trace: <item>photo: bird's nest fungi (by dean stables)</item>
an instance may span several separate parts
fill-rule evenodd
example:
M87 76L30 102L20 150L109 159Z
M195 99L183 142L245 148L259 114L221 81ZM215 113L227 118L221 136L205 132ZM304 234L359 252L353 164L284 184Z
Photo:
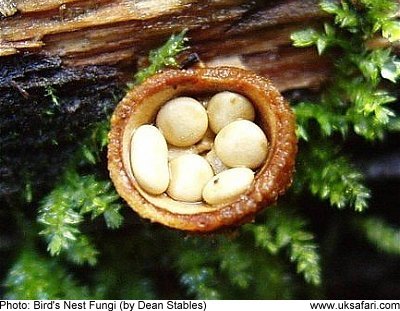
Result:
M297 150L294 116L288 104L268 79L242 69L230 67L216 67L182 70L167 70L147 79L144 83L129 91L117 107L112 117L108 151L108 168L117 191L140 216L176 229L197 232L207 232L244 223L254 218L256 213L276 201L291 184Z

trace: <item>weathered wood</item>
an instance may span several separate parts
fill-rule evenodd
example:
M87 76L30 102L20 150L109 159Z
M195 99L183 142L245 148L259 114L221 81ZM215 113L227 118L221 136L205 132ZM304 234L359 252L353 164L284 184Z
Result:
M122 92L121 83L117 81L119 74L115 68L103 66L91 66L83 68L71 68L63 67L60 58L46 55L30 55L10 56L2 58L0 68L0 197L17 193L24 189L27 183L33 185L36 193L52 184L68 162L69 157L76 147L81 138L87 136L87 129L92 123L104 119L121 96ZM57 103L47 94L49 86L54 88L54 94L57 98Z
M294 67L298 64L298 70L291 75L284 73L285 83L277 86L282 89L295 88L302 86L318 86L322 78L310 79L305 66L315 62L327 69L326 62L319 62L317 54L311 52L306 55L301 51L293 48L294 53L285 52L290 44L290 33L311 23L325 16L319 8L316 0L299 1L293 0L263 2L236 0L220 0L198 1L191 0L161 1L150 0L130 1L126 0L110 1L58 1L54 0L28 1L15 1L17 13L0 21L0 56L26 52L41 52L59 57L65 66L107 65L118 66L122 72L133 71L132 66L152 48L161 44L171 33L181 31L184 27L190 30L188 34L191 39L192 50L198 53L204 62L214 63L224 56L227 65L227 56L236 56L241 59L241 66L246 68L246 55L268 53L268 62L259 63L255 70L281 83L280 72L277 68L287 56ZM298 56L294 58L291 54L298 52ZM309 63L310 57L315 58ZM285 53L280 53L282 47Z
M0 171L0 196L21 192L28 180L36 188L50 186L61 171L88 126L109 114L139 64L144 63L149 50L160 45L172 34L187 28L192 52L197 52L202 60L209 65L233 65L250 69L271 78L281 91L293 89L319 87L329 75L330 62L326 59L319 57L313 49L299 49L291 47L290 34L297 29L301 29L327 17L318 9L317 0L246 1L242 0L210 0L206 1L184 0L161 1L155 0L103 0L99 1L79 0L0 0L0 41L0 143L2 148ZM53 88L58 100L57 106L48 94L49 87Z

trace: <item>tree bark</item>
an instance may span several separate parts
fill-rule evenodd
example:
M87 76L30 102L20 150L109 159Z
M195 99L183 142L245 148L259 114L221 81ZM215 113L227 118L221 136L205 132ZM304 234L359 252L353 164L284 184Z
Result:
M281 91L309 88L317 88L329 77L330 67L329 59L318 56L314 49L298 49L291 46L290 34L294 31L317 23L327 17L319 8L316 0L249 1L237 0L210 0L206 1L184 0L163 1L151 0L106 0L96 1L74 0L0 0L0 112L0 142L2 150L0 173L0 196L7 196L21 191L29 182L39 189L53 183L89 125L107 116L123 93L126 83L131 80L136 68L145 62L149 50L159 46L173 33L188 29L190 52L196 52L207 66L232 65L247 68L270 78ZM49 95L49 88L54 89L57 101Z
M316 0L301 1L297 0L273 1L262 2L237 0L222 0L196 1L192 0L160 1L150 0L130 1L126 0L112 1L78 1L42 0L40 1L14 1L15 14L0 21L0 56L11 55L26 52L40 53L60 57L63 66L72 67L94 65L118 66L122 73L129 74L133 72L138 60L147 55L149 49L157 47L173 33L188 28L192 50L198 53L203 61L212 64L230 64L248 67L272 78L281 90L301 87L318 86L326 75L328 68L326 61L317 56L313 49L305 50L294 49L290 45L290 35L294 30L304 28L326 16L319 8ZM280 70L284 64L286 70Z

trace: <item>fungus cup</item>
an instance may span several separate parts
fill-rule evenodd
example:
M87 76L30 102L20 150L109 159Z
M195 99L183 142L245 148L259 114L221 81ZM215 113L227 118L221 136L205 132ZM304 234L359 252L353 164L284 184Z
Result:
M228 67L216 67L185 70L167 70L151 77L135 88L129 91L117 107L112 117L108 149L108 166L111 178L119 194L141 217L178 229L196 232L208 232L223 228L239 225L253 219L259 211L275 202L291 184L297 150L297 141L295 133L295 121L294 116L288 104L268 79L238 68ZM245 191L227 203L208 204L203 200L196 202L187 202L175 200L166 193L150 194L139 183L133 172L131 158L132 136L137 128L146 124L155 124L158 113L165 103L178 97L191 97L200 101L205 98L210 98L218 93L227 91L239 94L251 101L255 111L255 123L264 133L268 141L268 147L264 162L254 172L254 179ZM213 177L213 183L219 179Z

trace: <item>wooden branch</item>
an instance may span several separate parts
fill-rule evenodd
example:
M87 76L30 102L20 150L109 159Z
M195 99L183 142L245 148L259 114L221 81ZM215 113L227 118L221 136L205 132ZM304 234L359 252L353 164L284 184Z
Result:
M312 79L309 75L310 70L303 70L306 65L317 63L327 71L327 62L321 62L316 54L312 52L305 54L297 49L287 52L290 41L290 33L306 26L325 16L319 8L316 0L299 1L299 0L272 1L262 4L241 0L212 0L206 1L184 0L166 1L150 0L86 1L70 0L22 1L14 1L17 13L0 21L0 57L23 52L43 53L60 57L65 66L109 65L119 67L122 72L133 71L132 66L152 48L158 46L172 34L186 28L190 30L188 34L191 39L192 51L197 52L205 63L216 64L223 58L225 64L237 65L237 63L229 63L229 60L241 59L241 67L247 67L246 61L249 54L267 54L268 62L259 63L256 67L250 65L250 68L264 75L271 76L281 90L302 87L317 87L321 82L320 69L317 73L318 78ZM280 71L278 67L285 62L285 56L297 70L292 75ZM297 53L297 57L292 56Z
M0 55L0 143L2 150L0 173L0 197L21 193L28 182L37 192L52 185L90 125L106 117L124 92L125 83L131 79L138 65L146 62L149 50L159 46L172 34L187 28L191 47L190 52L197 52L203 62L211 66L220 64L244 67L271 78L281 91L293 89L319 87L329 76L330 62L325 58L319 57L313 49L299 49L291 47L290 34L294 31L313 24L326 17L319 9L316 0L247 1L243 0L210 0L206 1L186 0L102 0L98 1L80 0L0 0ZM48 94L49 90L54 90L54 94L58 99L56 104Z

